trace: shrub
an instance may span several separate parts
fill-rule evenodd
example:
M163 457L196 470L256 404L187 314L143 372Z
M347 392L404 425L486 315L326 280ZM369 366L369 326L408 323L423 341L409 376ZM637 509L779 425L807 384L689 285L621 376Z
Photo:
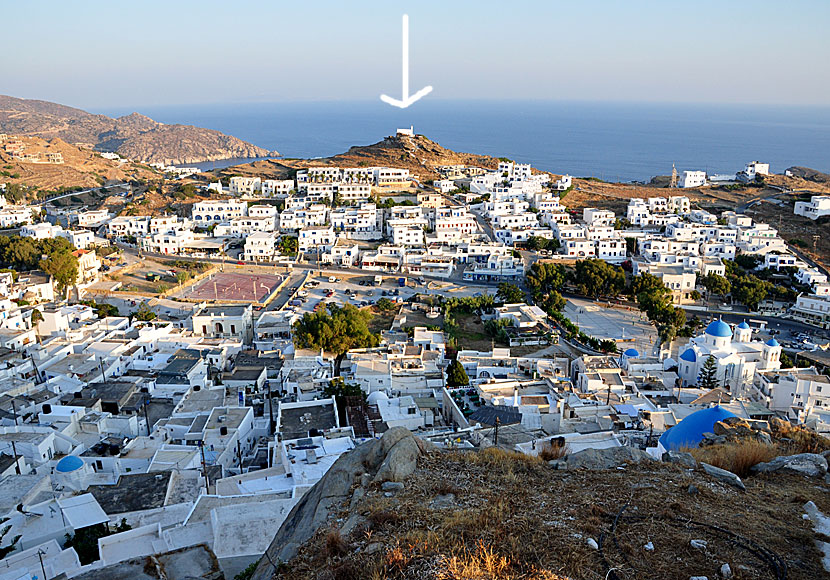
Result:
M326 532L324 548L326 557L336 557L341 556L348 551L348 545L342 536L339 530L335 528L334 528Z
M751 440L745 440L740 442L689 449L695 459L729 471L741 477L749 475L752 467L760 463L769 461L780 454L774 446Z
M570 450L567 444L558 445L553 442L551 442L543 446L538 455L543 461L548 461L562 459L569 454Z

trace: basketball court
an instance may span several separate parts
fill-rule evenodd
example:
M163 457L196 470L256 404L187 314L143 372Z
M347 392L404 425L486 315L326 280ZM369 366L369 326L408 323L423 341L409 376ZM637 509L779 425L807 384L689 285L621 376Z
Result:
M179 293L178 297L184 300L197 302L208 301L245 302L266 303L275 295L284 278L278 275L260 274L218 273L208 277Z

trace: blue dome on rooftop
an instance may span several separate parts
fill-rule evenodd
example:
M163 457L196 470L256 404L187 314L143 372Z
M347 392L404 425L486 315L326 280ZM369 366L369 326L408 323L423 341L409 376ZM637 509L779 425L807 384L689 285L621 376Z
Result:
M680 356L679 358L684 361L693 363L697 361L697 357L695 351L691 348L687 348Z
M718 337L732 337L732 331L728 324L719 319L711 322L707 327L705 331L706 334L711 336Z
M57 472L64 473L68 473L73 472L83 467L84 463L83 460L76 456L69 455L58 461L55 468Z
M746 330L751 328L750 327L746 321L742 321L737 327L737 328Z
M685 447L696 447L703 439L703 433L712 432L714 424L735 415L719 406L698 410L689 415L667 431L660 437L659 441L666 450L675 450Z
M765 343L767 346L774 347L780 346L780 343L773 337Z
M640 354L637 350L633 348L628 348L630 349L625 350L623 354L627 357L630 358L635 358L640 356Z

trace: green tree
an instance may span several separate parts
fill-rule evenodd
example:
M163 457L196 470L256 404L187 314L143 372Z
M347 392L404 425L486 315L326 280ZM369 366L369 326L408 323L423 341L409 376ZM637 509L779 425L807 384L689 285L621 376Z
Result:
M180 286L186 281L190 278L190 273L186 271L182 270L178 270L180 271L177 271L175 276L177 281Z
M0 560L4 558L9 554L16 550L18 543L22 536L17 534L7 546L0 547ZM0 531L0 542L2 542L12 527L11 525L6 525ZM9 518L5 517L0 520L0 524L7 522Z
M771 284L761 280L754 276L742 276L737 278L732 288L732 296L741 303L745 305L748 309L752 311L756 310L760 302L764 300L768 295Z
M322 392L325 398L335 397L339 417L342 425L348 424L348 420L346 412L346 397L360 397L364 403L366 400L366 394L358 384L347 384L341 377L337 377L329 382Z
M138 308L135 312L130 315L132 319L144 322L155 320L157 316L155 312L150 309L146 302L141 302Z
M349 349L373 347L379 345L379 337L370 331L368 325L372 316L370 312L360 310L350 303L340 306L329 303L326 310L304 314L294 325L294 344L300 348L322 349L327 352L331 352L341 359Z
M710 273L700 279L700 283L708 292L722 296L725 296L731 292L731 285L728 279L715 273Z
M387 311L394 310L396 307L395 303L386 297L382 297L377 301L375 305L378 310L383 311Z
M64 251L55 253L40 261L40 269L52 276L55 280L61 293L65 293L68 288L77 282L78 276L78 259L70 252Z
M469 385L469 378L462 364L458 360L453 359L448 366L446 372L446 383L448 387L453 388Z
M496 295L496 300L506 304L522 303L525 302L525 294L519 287L514 284L506 282L503 282L498 285L498 289Z
M625 274L622 268L610 264L602 260L594 259L576 261L573 279L579 293L589 297L612 296L619 294L625 288Z
M552 291L537 301L537 305L548 314L557 313L562 311L566 305L566 301L558 291Z
M719 383L717 377L717 363L715 357L709 354L697 378L697 388L713 389L719 387Z
M566 272L564 267L559 264L540 262L534 262L531 266L526 275L526 283L532 295L537 302L543 297L553 291L559 292L564 284L566 277Z
M87 527L77 530L73 536L66 534L65 548L74 548L82 565L87 565L99 559L98 540L100 538L130 530L132 527L127 523L125 518L122 518L121 522L111 529L108 524L104 523Z
M735 257L734 262L740 267L745 270L752 270L760 264L763 260L760 256L753 254L740 254Z

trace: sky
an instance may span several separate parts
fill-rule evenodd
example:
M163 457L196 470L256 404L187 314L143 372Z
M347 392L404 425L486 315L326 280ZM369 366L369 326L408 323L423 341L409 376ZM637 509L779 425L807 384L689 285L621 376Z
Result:
M136 2L47 0L7 3L2 7L4 56L0 61L0 94L48 100L91 110L107 108L221 103L371 100L383 93L400 97L401 15L410 14L411 92L432 84L434 98L445 99L613 101L801 105L830 105L830 35L826 34L830 5L826 0L756 1L738 0L588 0L561 2L554 0L424 0L405 2L398 0L211 1L143 0Z

